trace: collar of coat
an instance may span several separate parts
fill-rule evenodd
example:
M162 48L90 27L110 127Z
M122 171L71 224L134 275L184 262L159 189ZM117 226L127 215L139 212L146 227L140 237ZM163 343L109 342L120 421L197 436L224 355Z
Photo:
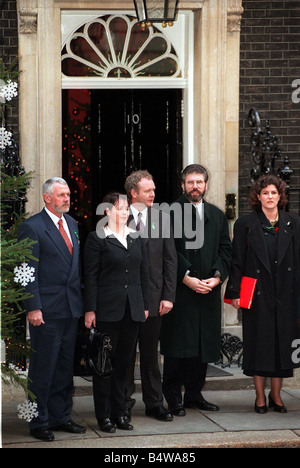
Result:
M128 234L126 237L127 241L127 248L121 243L113 233L106 235L104 230L102 227L98 234L99 239L104 239L108 241L110 243L124 250L130 250L133 246L139 236L138 233L133 232Z
M259 259L268 269L270 272L270 266L262 227L263 223L258 213L255 211L248 215L246 225L248 229L248 243L252 246L255 253ZM278 250L278 256L277 261L279 265L282 261L289 246L294 236L293 223L292 219L289 214L283 211L279 211Z
M211 212L210 208L212 205L204 200L205 199L202 199L204 216L205 223L208 219L209 220ZM175 204L176 203L180 203L181 205L188 204L192 204L195 210L195 214L196 213L196 209L194 205L188 200L184 193L176 200Z

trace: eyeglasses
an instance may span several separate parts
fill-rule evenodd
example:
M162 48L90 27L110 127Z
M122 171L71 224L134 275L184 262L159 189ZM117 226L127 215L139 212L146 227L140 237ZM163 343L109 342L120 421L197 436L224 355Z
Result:
M193 186L196 182L196 185L200 186L206 183L205 182L204 180L188 180L184 183L188 186Z

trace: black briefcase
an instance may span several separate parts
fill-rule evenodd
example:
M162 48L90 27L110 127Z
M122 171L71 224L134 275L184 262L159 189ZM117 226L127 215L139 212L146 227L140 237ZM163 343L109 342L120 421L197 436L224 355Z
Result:
M92 328L90 332L87 353L87 362L89 366L94 372L100 376L105 377L110 377L113 372L113 364L111 355L112 349L111 340L109 335Z

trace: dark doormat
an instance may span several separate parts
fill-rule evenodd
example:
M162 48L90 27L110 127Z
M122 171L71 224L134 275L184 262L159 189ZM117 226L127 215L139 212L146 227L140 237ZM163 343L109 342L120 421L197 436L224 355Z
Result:
M220 368L213 365L208 364L207 375L207 377L228 377L234 375ZM136 380L140 380L141 378L139 365L136 365L135 367L134 378ZM162 368L162 365L160 365L161 375L163 370Z
M208 366L207 373L207 377L215 377L232 376L233 374L228 372L224 370L219 367L214 366L209 364Z

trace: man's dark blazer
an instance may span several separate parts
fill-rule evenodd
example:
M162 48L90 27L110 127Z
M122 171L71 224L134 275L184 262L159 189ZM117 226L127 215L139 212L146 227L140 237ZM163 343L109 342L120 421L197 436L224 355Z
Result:
M158 344L162 318L159 314L160 301L164 300L174 302L176 294L177 274L177 256L169 214L153 208L147 210L147 220L144 233L142 237L146 248L149 267L149 318L141 325L139 337L140 367L142 382L143 396L143 400L147 409L151 409L157 406L163 405L163 398L161 382L161 376L158 361ZM135 356L134 354L128 375L127 392L127 399L135 392L134 382L134 376ZM130 227L136 228L132 213L129 218Z
M149 280L147 258L144 245L140 237L135 238L127 235L127 249L113 235L105 237L102 229L99 237L96 231L90 233L86 241L84 252L84 267L85 289L84 300L86 312L95 311L97 320L114 322L122 319L125 313L127 300L129 301L131 316L134 321L145 321L145 312L148 308L148 284Z
M175 301L177 280L177 254L174 241L172 228L169 215L159 210L152 208L147 210L147 222L145 228L145 233L143 237L146 247L148 259L149 271L149 317L159 316L159 307L162 300L173 302ZM131 227L135 227L133 215L130 215L129 222Z
M23 222L20 228L19 235L19 240L29 238L37 241L34 245L32 254L37 260L30 261L29 266L34 267L35 270L33 274L35 279L26 286L26 290L34 296L23 303L27 313L34 310L41 309L44 321L48 319L73 318L79 317L83 315L82 283L81 279L79 245L78 227L76 222L73 218L66 214L64 216L68 225L73 245L73 257L70 253L64 240L59 231L46 211L42 210L41 212L31 217Z

